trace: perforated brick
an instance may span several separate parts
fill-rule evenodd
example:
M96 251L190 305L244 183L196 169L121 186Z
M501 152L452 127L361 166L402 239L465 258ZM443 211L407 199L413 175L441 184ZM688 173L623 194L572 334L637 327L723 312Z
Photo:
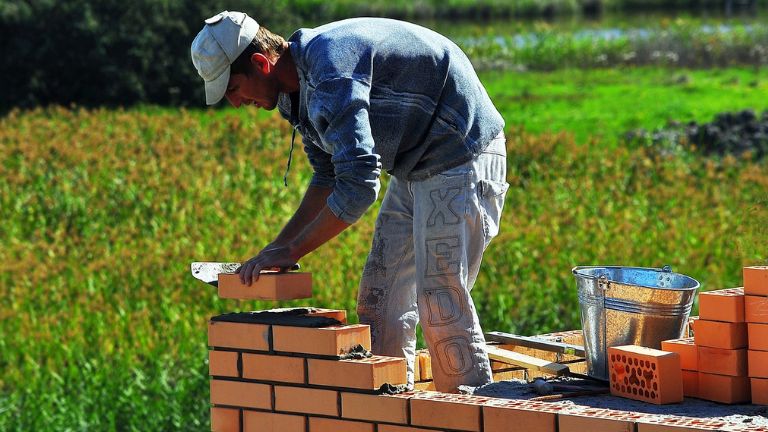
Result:
M692 337L662 341L661 344L661 349L664 351L675 352L680 355L681 368L685 370L691 370L695 371L698 370L698 351L696 346Z
M406 362L404 358L380 356L373 356L365 359L334 360L308 359L308 382L312 385L371 390L377 389L386 383L394 385L406 384Z
M211 407L211 432L240 432L240 410L232 408Z
M751 397L749 377L739 377L711 374L699 372L699 398L712 401L728 404L733 404L749 402Z
M243 432L306 432L306 417L298 415L291 415L268 412L254 411L244 410L243 418L244 422Z
M745 294L749 295L768 296L768 266L751 266L743 268L743 278Z
M732 349L747 348L747 325L745 322L739 323L733 323L714 321L700 319L696 322L694 334L694 341L697 346L706 346L715 348Z
M768 324L768 297L748 295L745 298L745 317L747 322L756 323Z
M363 346L366 350L370 350L371 345L370 330L368 325L357 324L353 325L334 326L319 328L293 327L287 326L273 326L273 350L281 352L285 352L332 356L338 356L349 352L359 345Z
M744 288L730 288L699 293L699 314L700 318L706 320L730 322L745 322L745 313Z
M287 272L285 273L262 273L257 280L252 282L251 286L242 284L238 274L219 274L218 279L218 297L231 299L284 300L312 298L312 282L311 273L295 272Z
M680 356L676 353L632 345L627 346L609 347L609 362L610 388L611 394L657 404L677 403L683 401L683 392L682 375L680 365Z
M732 350L700 346L697 347L699 356L699 371L701 372L734 376L747 376L747 349L736 349Z

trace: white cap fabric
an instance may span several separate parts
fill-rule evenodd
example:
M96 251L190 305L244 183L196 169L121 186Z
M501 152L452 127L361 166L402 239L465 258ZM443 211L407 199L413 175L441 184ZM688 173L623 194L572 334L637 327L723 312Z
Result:
M230 66L252 41L259 28L259 24L245 13L224 11L205 20L205 25L193 41L191 47L191 55L192 61L198 72L205 82L206 104L211 105L215 104L223 98L226 91L230 75Z

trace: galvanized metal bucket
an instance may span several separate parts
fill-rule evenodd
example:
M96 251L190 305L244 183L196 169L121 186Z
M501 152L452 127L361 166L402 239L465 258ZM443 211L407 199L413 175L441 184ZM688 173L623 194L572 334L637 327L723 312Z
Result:
M572 269L577 282L586 357L589 376L608 381L607 349L612 346L627 345L637 345L659 349L662 340L681 338L691 310L696 291L700 286L699 282L688 276L672 272L670 267L652 268L607 266L580 266Z

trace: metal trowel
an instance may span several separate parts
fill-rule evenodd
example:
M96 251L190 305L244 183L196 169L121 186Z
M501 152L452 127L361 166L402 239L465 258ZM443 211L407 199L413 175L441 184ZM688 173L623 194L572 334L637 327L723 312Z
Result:
M233 262L226 263L224 262L193 262L191 265L191 272L194 277L202 281L215 287L218 287L218 275L222 273L233 274L241 265L241 263ZM290 268L270 269L261 272L265 273L277 271L281 272L299 270L300 266L298 263Z

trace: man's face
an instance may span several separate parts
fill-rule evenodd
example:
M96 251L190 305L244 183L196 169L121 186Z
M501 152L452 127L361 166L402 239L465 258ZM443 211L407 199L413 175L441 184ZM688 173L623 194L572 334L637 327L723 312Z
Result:
M243 105L253 105L268 110L273 110L277 105L279 93L279 86L273 68L265 71L257 67L251 67L250 74L239 73L231 75L229 81L225 96L232 106L237 108Z

